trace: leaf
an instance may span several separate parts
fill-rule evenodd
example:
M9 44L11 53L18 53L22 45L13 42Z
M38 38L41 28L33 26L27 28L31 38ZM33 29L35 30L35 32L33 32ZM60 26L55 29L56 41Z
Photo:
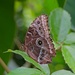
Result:
M67 0L65 4L64 9L68 11L70 13L72 20L71 19L72 23L72 27L71 25L72 30L74 30L75 32L75 0Z
M38 63L28 56L25 52L17 50L14 51L10 49L6 52L12 52L20 55L27 61L31 63L39 69L44 73L46 74L42 67L41 67L39 63Z
M56 8L58 9L53 10L50 15L49 18L49 24L52 35L53 39L55 40L53 41L59 42L63 42L67 35L71 27L71 18L69 14L64 10L60 8Z
M0 0L0 56L5 63L7 64L9 60L9 56L12 56L9 54L3 54L3 52L10 48L12 48L12 47L14 40L16 29L16 25L14 19L14 0ZM0 75L3 75L4 71L3 67L0 65Z
M50 75L50 70L48 64L43 64L41 65L40 65L46 73L46 75Z
M40 70L36 69L29 68L21 67L22 68L18 68L14 70L10 71L11 72L6 75L44 75Z
M64 45L62 48L62 54L64 58L65 61L74 73L75 73L75 45L69 45L71 46Z
M69 34L68 34L65 41L63 42L66 44L74 44L75 42L75 33L73 32Z
M64 60L62 54L61 50L59 50L56 52L56 56L52 59L52 63L49 64L50 72L51 73L56 72L54 71L60 70L68 66L66 65Z
M59 7L63 7L65 2L65 0L59 1L61 0L44 0L44 2L43 6L44 4L43 8L44 12L49 15L51 11Z
M57 71L51 74L52 75L75 75L75 74L69 71L65 70L61 70Z
M44 12L49 15L52 10L54 10L54 9L59 7L57 0L44 0L44 5L43 3L44 7Z
M59 5L59 6L63 8L65 4L66 0L57 0Z

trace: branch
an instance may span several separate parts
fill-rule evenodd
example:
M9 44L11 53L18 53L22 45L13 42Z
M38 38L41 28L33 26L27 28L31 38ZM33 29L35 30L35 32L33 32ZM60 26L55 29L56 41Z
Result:
M17 39L19 38L15 38L14 41L17 46L19 49L20 50L24 50L23 44L21 44L21 42Z
M0 56L0 63L7 73L11 72L10 71L7 66L1 58Z

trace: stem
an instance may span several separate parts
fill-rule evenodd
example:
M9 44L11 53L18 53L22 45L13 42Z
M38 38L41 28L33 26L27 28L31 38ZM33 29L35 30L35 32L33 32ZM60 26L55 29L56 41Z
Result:
M61 50L61 46L59 46L56 50L56 51Z
M10 71L7 66L1 58L0 56L0 63L7 73L11 72Z
M57 51L61 50L62 46L64 43L62 41L61 43L57 42L57 44L61 45L55 50Z
M18 41L18 37L17 39L16 37L14 41L17 46L20 50L24 50L23 46L19 40Z

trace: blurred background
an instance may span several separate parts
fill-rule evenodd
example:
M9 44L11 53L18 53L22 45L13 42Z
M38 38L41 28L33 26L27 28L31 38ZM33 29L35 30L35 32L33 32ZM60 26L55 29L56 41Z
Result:
M2 53L8 50L9 49L17 50L20 48L18 48L15 40L13 40L17 38L22 44L24 44L25 36L26 33L28 28L32 22L35 18L42 14L45 14L49 16L51 11L55 9L60 7L68 11L71 16L72 20L71 20L72 22L71 31L75 32L75 14L74 16L75 12L75 0L0 0L0 56L4 62L8 65L9 69L11 69L11 70L21 66L30 67L34 67L33 65L25 61L24 60L21 56L10 53ZM68 69L70 70L68 66L66 64L62 56L61 51L58 51L56 57L54 58L53 59L52 63L50 64L49 65L51 72L51 73L58 70L63 69ZM3 67L0 64L0 75L6 74L5 73Z

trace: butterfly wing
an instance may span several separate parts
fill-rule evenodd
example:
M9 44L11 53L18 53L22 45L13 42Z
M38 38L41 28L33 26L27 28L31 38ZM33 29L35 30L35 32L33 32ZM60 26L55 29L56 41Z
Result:
M50 37L48 29L48 17L46 15L42 15L38 17L37 17L30 26L26 35L25 42L25 50L31 58L32 58L36 61L41 64L46 64L51 62L52 61L52 57L56 55L55 54L54 46Z

